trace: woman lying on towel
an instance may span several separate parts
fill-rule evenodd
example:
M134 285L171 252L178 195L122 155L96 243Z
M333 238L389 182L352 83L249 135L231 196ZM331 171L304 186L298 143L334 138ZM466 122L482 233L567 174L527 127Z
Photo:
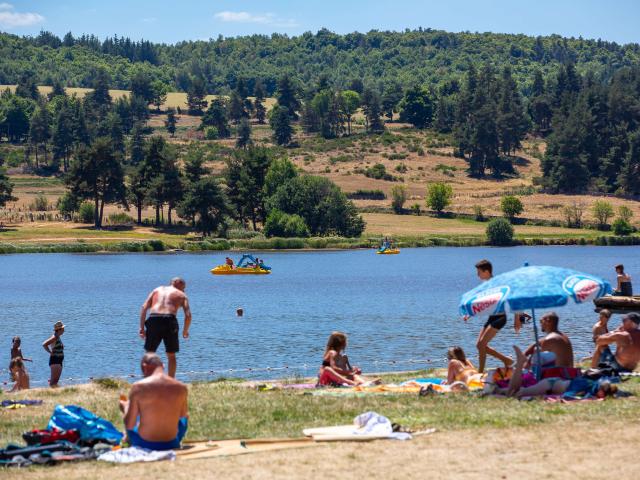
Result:
M483 375L479 373L471 362L466 357L464 350L458 346L449 348L447 355L449 360L448 367L448 372L446 384L451 386L482 387L482 379Z
M521 350L517 346L513 346L514 350L516 354L517 358L512 378L507 389L497 389L496 392L519 398L526 397L550 395L560 395L568 397L584 396L602 398L615 395L618 387L607 381L602 382L593 380L583 377L577 377L572 379L550 378L545 378L531 386L523 387L522 374L527 358Z
M341 332L333 332L329 337L323 358L322 366L319 371L319 375L318 386L354 386L380 383L380 379L372 380L368 380L361 376L361 370L358 366L353 367L350 365L348 357L343 353L347 346L347 338L345 334Z

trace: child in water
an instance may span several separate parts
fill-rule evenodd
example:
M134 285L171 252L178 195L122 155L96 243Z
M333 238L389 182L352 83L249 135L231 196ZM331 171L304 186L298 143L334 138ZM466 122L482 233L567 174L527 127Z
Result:
M26 370L23 359L20 357L16 357L11 360L10 366L10 370L12 377L15 381L15 384L9 392L15 392L21 390L30 389L30 381L29 376Z
M324 353L322 365L319 371L319 378L318 385L325 386L355 386L376 383L380 383L380 379L368 380L362 377L360 367L351 367L348 357L343 353L347 346L347 338L345 334L341 332L333 332L330 336Z
M10 360L13 361L13 359L20 357L23 361L27 361L31 362L32 360L28 358L25 358L22 352L21 347L21 339L19 336L15 336L12 340L11 356ZM11 381L15 381L12 371L10 366L9 370L11 375Z

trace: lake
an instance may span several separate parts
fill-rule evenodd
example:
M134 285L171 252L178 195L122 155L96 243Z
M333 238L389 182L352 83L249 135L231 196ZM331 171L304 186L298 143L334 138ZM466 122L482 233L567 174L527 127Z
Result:
M483 257L493 261L495 274L529 264L562 266L602 276L613 283L615 279L614 264L622 262L631 275L640 271L640 247L549 247L403 249L401 255L375 255L373 250L294 252L259 252L274 273L264 276L212 276L208 269L223 262L228 252L197 254L33 254L0 256L0 279L5 288L0 310L0 324L6 335L1 346L6 352L1 381L6 381L12 335L21 335L24 355L34 360L27 364L34 386L43 386L48 378L48 357L41 344L51 334L54 321L61 320L66 324L63 384L83 382L93 377L139 374L139 360L143 352L143 342L138 336L139 308L152 289L178 275L185 278L193 314L190 340L182 340L178 361L178 377L187 380L226 377L266 378L316 374L328 335L334 330L343 330L349 335L348 357L366 371L410 370L431 366L444 366L447 347L460 344L474 361L478 361L474 342L484 321L478 317L465 324L457 314L459 296L479 283L473 265ZM572 338L577 359L591 354L591 327L597 318L592 303L559 308L560 328ZM526 325L518 336L514 334L511 320L491 345L511 355L514 342L524 347L534 341L531 325ZM236 307L244 307L245 317L236 317ZM614 316L611 325L619 325L619 316Z

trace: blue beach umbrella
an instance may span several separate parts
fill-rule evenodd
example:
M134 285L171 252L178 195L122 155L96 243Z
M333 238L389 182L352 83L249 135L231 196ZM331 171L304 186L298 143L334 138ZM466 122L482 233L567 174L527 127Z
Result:
M608 282L598 277L569 269L550 266L530 266L525 263L525 266L503 274L498 275L474 288L462 296L459 307L460 314L466 316L489 315L498 313L517 312L532 310L533 323L537 354L539 357L539 347L538 332L535 316L535 310L541 308L553 308L566 305L570 301L577 303L584 303L612 292L611 286Z

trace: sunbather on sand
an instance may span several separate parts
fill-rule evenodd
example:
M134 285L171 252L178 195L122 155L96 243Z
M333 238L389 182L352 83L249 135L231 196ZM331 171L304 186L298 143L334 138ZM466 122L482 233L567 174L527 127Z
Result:
M513 375L510 381L508 388L496 390L496 392L505 394L517 398L550 395L567 395L580 396L589 394L601 398L610 395L614 395L617 391L617 387L606 381L600 382L592 380L582 377L578 377L571 380L565 380L558 378L547 378L529 387L522 387L522 375L524 367L527 361L525 354L516 346L513 346L516 356L516 363L514 369Z
M319 371L319 378L318 385L327 386L355 386L374 383L380 383L380 379L368 380L361 376L361 370L358 366L353 367L350 365L348 357L343 353L347 346L347 338L345 334L341 332L333 332L329 337L323 358L322 366Z
M21 390L30 389L30 379L25 367L22 357L16 357L11 360L10 367L11 376L16 381L10 392L15 392Z
M466 384L475 376L480 375L474 366L466 357L464 350L458 346L449 348L447 355L449 360L448 367L447 384L450 385L456 382L462 382Z
M130 391L128 400L120 399L120 405L130 445L155 450L165 450L179 448L188 426L188 410L187 399L188 391L186 385L165 374L163 364L159 356L154 353L147 353L142 357L141 368L145 378L133 385Z

